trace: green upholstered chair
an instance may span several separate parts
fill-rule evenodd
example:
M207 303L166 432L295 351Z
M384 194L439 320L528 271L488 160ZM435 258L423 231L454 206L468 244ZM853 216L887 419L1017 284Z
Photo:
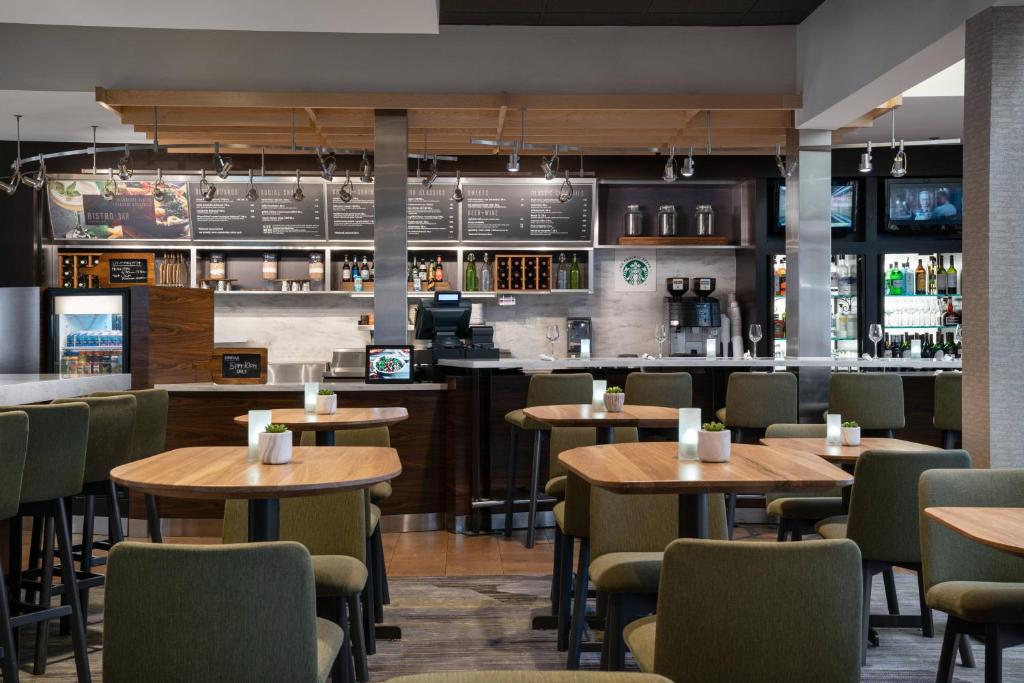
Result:
M358 681L368 681L367 656L367 638L373 636L373 625L363 616L365 611L360 604L360 595L364 596L365 609L372 611L372 584L368 570L366 525L367 497L365 491L346 491L322 495L287 498L280 500L280 539L302 544L312 556L312 565L316 595L337 624L342 627L350 644L345 647L345 656L339 658L339 675L344 675L351 664ZM223 543L243 543L247 540L248 509L245 500L228 500L225 506L223 533Z
M135 396L136 402L136 414L131 447L131 457L133 461L143 459L164 452L166 448L166 438L169 402L169 393L162 389L142 389L144 390L95 392L89 395L95 397L107 397L127 395ZM153 494L144 494L148 532L153 542L162 542L162 537L157 499Z
M789 372L756 373L752 372L736 372L729 375L726 398L726 407L717 411L716 417L732 430L733 441L742 443L749 434L749 438L756 437L772 423L798 423L798 391L796 375Z
M68 572L62 579L65 605L52 608L55 540L61 566L74 567L69 516L64 500L82 491L89 433L89 405L79 402L56 405L0 406L0 414L14 411L29 415L28 443L17 514L11 519L12 538L21 539L23 517L37 518L40 522L41 564L38 580L31 584L22 574L22 543L12 543L10 549L9 568L13 613L20 626L37 623L33 674L45 674L50 621L68 617L78 680L89 680L89 671L85 635L85 605L81 604L77 572ZM29 609L22 609L29 602L36 603Z
M686 372L632 372L627 377L624 389L628 403L635 405L649 405L676 408L690 407L692 403L692 376Z
M539 490L540 466L544 435L551 430L547 425L527 418L521 408L506 413L505 420L510 426L510 443L507 470L507 488L505 506L505 536L512 536L513 515L515 503L517 439L519 431L532 431L534 435L531 468L526 546L532 549L534 542ZM547 405L591 404L593 399L593 376L589 373L573 373L569 374L539 374L531 376L527 397L527 407Z
M473 671L471 672L451 672L408 675L389 679L395 683L671 683L665 678L660 676L640 673L620 673L584 671Z
M338 625L317 617L313 570L308 551L299 544L286 542L212 546L128 543L117 545L110 554L104 612L103 672L105 681L316 681L325 682L345 639Z
M894 434L895 430L905 428L904 398L902 377L896 374L874 373L833 373L830 379L828 413L839 413L844 421L857 421L863 432L886 435L891 438Z
M949 449L954 448L962 430L962 372L940 372L935 376L934 391L934 410L933 423L936 428L941 430L943 447Z
M674 681L807 681L854 682L860 680L860 652L856 641L860 632L860 552L850 541L810 541L802 543L728 542L708 540L683 539L673 542L665 551L656 616L638 620L625 628L625 640L643 672L660 674Z
M601 669L622 670L624 650L621 631L627 623L654 611L656 601L664 549L678 537L678 495L619 495L597 487L590 487L590 537L589 550L581 548L581 560L590 559L589 564L577 579L573 618L567 662L568 669L578 669L583 633L585 606L585 588L590 581L599 594L607 597L605 635L602 646ZM717 539L727 539L725 503L723 494L708 495L709 517L709 537Z
M861 550L863 569L863 605L861 645L865 658L870 626L921 627L924 637L933 637L932 615L926 604L921 565L921 550L918 515L918 480L923 472L933 469L968 469L971 465L970 457L964 450L919 452L868 450L857 461L848 515L826 518L817 524L816 529L824 539L848 538L856 543ZM914 570L918 576L920 616L890 615L870 615L872 576L891 566Z
M28 414L22 412L0 413L0 520L9 519L17 515L28 444L29 424ZM0 672L5 682L13 682L18 680L17 649L10 621L11 617L2 563L0 563Z
M1002 648L1021 642L1024 624L1024 559L975 542L925 516L923 511L929 507L1024 507L1024 470L929 471L922 474L919 484L919 503L921 534L922 571L928 606L949 614L936 681L951 681L957 647L971 634L985 640L985 681L999 681L1001 673Z
M812 530L814 524L822 519L844 513L841 494L838 490L834 496L810 495L797 492L766 494L766 513L779 519L778 541L784 541L789 535L794 541L800 540L804 531ZM765 438L824 438L826 434L826 426L822 424L772 424L765 431Z

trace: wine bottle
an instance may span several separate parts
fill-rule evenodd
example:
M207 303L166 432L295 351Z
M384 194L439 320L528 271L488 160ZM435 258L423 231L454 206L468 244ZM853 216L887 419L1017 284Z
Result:
M958 292L958 273L954 264L954 256L950 254L950 265L946 272L946 290L949 295L956 295Z
M442 282L445 280L443 264L442 263L442 258L439 254L436 258L436 262L434 266L433 278L435 282Z
M568 267L566 263L565 253L560 253L556 275L556 289L568 289Z
M573 253L572 258L572 262L569 269L569 289L581 289L581 273L576 253Z
M936 260L934 255L930 257L930 260L927 273L928 282L927 280L927 293L933 295L937 293L936 288Z
M360 269L360 276L364 282L368 282L370 278L370 270L368 261L366 256L364 254Z
M921 294L927 293L927 273L923 265L922 259L919 258L917 267L915 271L915 289L916 293Z
M525 264L524 269L525 289L531 290L536 289L536 260L532 257L524 257Z
M483 264L480 275L480 291L491 291L492 287L492 279L491 268L489 260L489 255L485 251L483 258Z
M467 255L467 260L465 270L463 286L463 290L469 292L477 291L477 274L475 264L475 256L472 252Z
M944 264L944 257L940 254L938 257L938 263L936 279L937 283L935 293L939 296L943 296L947 294L946 287L947 279Z
M342 281L347 282L351 281L352 277L352 271L348 255L345 255L343 262L342 269Z

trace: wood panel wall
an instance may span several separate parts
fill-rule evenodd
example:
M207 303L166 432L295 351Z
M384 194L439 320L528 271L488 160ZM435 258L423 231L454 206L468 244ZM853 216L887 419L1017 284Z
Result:
M130 360L133 389L149 388L155 384L201 382L210 380L209 362L213 353L214 341L214 294L212 290L165 287L146 286L131 288L131 337Z

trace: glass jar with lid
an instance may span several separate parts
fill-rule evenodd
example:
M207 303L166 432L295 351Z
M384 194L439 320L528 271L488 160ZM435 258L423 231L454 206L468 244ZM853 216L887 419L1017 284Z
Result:
M224 253L215 252L210 254L209 261L209 273L208 277L213 280L221 280L226 279L226 261Z
M277 254L273 252L267 252L263 254L262 273L262 279L271 281L277 279L278 275L278 261Z
M675 205L660 205L658 211L658 217L659 235L665 237L672 236L676 236L677 232L677 211Z
M714 213L711 204L701 204L696 207L695 219L696 217L697 233L698 236L710 236L714 235Z
M627 236L639 236L643 234L642 213L638 204L631 204L626 207L623 226L624 228L624 234Z
M314 252L309 255L309 263L308 267L309 279L313 281L320 281L324 279L324 257L322 253Z

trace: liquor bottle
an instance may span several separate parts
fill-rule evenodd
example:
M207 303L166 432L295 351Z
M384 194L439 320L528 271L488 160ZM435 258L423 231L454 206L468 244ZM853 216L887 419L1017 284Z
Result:
M371 255L369 262L369 280L372 282L375 278L375 264Z
M477 273L475 265L475 255L472 253L468 253L464 276L463 290L469 292L477 291L478 287L477 280Z
M922 259L919 258L917 267L915 271L915 291L919 294L923 294L927 293L927 273L923 265Z
M916 278L913 270L911 270L909 260L904 262L902 273L903 273L904 287L904 295L916 295Z
M363 292L363 284L364 280L362 276L362 272L357 263L352 269L353 277L353 292Z
M422 291L422 284L420 280L418 271L414 258L410 263L409 279L412 284L412 291L417 292Z
M946 333L945 338L944 351L945 355L950 358L954 358L957 354L957 348L954 342L953 337L953 333Z
M837 257L832 255L831 262L831 267L830 272L831 280L830 287L838 293L840 280L839 267L837 263Z
M569 269L569 289L581 289L581 273L576 254L573 253L572 258L572 262Z
M896 296L902 295L904 293L902 272L898 266L898 262L894 262L889 272L889 294Z
M776 270L777 284L777 289L776 294L779 296L785 296L787 291L786 276L786 261L784 256L780 261Z
M883 343L882 348L883 350L882 357L892 357L892 348L890 336L888 332L885 332L883 338Z
M945 315L943 319L943 325L949 327L959 324L959 319L955 311L952 298L946 298L946 304Z
M946 293L946 282L947 284L946 271L944 265L944 257L941 255L938 256L938 265L936 273L936 294L943 297Z
M438 254L434 267L433 278L435 282L443 282L445 279L444 275L444 271L442 263L442 257Z
M566 263L565 253L559 254L558 264L556 272L556 289L568 289L568 267Z
M421 288L429 283L429 276L427 266L426 259L421 259L418 270L418 274L421 285Z
M937 293L936 286L936 259L934 255L930 257L930 260L927 273L927 293L933 295Z
M347 282L352 280L352 271L348 255L345 255L342 266L342 281Z
M368 261L366 256L364 254L360 269L360 273L361 279L365 282L370 281L370 269Z
M849 268L844 258L840 258L838 261L838 265L835 266L835 285L837 294L842 295L847 294L846 287L848 285L849 277Z
M492 279L491 268L489 260L489 255L485 252L483 259L483 264L480 275L480 291L491 291L492 287Z
M958 273L954 264L954 256L950 254L950 263L949 267L946 271L946 288L947 294L952 295L958 294Z
M855 257L852 264L848 261L848 257L843 257L843 263L845 270L841 271L840 293L853 296L856 292L857 270Z

